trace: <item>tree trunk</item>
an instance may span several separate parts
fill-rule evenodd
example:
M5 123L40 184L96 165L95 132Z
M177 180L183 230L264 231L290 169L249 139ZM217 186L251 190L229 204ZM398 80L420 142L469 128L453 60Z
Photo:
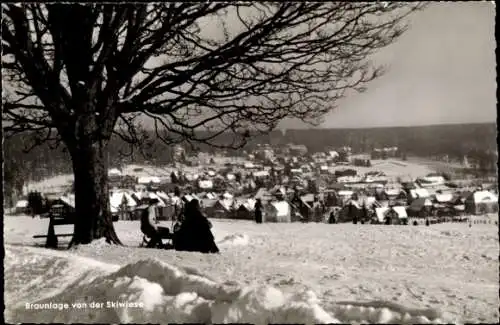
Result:
M104 237L108 243L121 244L115 232L110 209L108 179L107 171L108 167L107 158L107 143L104 141L98 141L91 143L79 143L71 151L74 175L75 201L76 211L74 231L74 235L70 245L87 244L96 239Z

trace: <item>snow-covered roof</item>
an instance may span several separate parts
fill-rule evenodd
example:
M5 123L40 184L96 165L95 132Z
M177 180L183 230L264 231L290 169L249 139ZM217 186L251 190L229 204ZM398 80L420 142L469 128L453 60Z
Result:
M362 181L362 177L360 176L342 176L337 178L337 182L342 183L353 183Z
M214 199L202 199L200 202L201 206L204 208L209 208L213 207L218 200Z
M212 189L213 187L213 182L210 180L201 180L198 182L198 186L202 189Z
M172 205L180 205L182 203L182 199L178 196L175 196L175 195L171 197L170 201Z
M162 182L161 181L159 177L153 176L143 176L138 178L138 183L141 184L158 183Z
M227 192L226 192L221 196L225 199L232 199L233 197L233 195Z
M129 193L125 192L114 192L110 197L110 204L111 212L115 213L116 211L117 213L120 206L123 202L126 202L127 207L133 207L137 206L137 203Z
M427 177L423 177L422 180L427 183L438 184L444 184L445 182L445 181L444 177L440 176L425 176Z
M410 204L410 208L420 208L426 206L431 206L433 205L430 199L428 198L420 197L415 200Z
M18 201L17 202L15 208L27 208L29 206L29 202L26 200L20 200Z
M235 202L231 199L220 199L222 200L218 200L219 204L227 210L231 210L232 207L234 203Z
M134 196L139 199L147 198L148 196L147 192L145 191L137 191L133 193Z
M59 199L71 207L75 208L76 204L75 203L75 195L73 194L68 194L70 195L66 195L59 197Z
M437 202L441 203L448 202L452 201L454 196L450 193L445 193L447 194L437 194L435 195L436 199Z
M352 196L353 192L354 193L353 191L345 190L340 190L342 191L338 191L338 195L341 196Z
M112 168L114 169L110 169L108 172L108 175L111 176L120 176L122 175L121 171L115 168Z
M388 207L380 207L375 209L377 218L379 222L384 222L385 217L390 208ZM399 218L402 219L409 217L407 215L407 213L405 207L399 206L395 206L397 207L393 207L394 211L397 213Z
M385 189L385 193L389 196L396 196L400 194L401 192L401 190L399 189L389 188L391 189Z
M410 193L413 198L419 197L420 198L426 198L430 197L430 194L428 190L426 189L420 188L416 188L418 189L412 189L411 188Z
M376 198L372 196L368 196L364 198L364 202L366 206L370 206L376 202Z
M259 170L261 171L257 171L253 172L253 176L256 177L265 177L270 175L268 171L264 170Z
M291 208L287 201L278 201L276 202L271 202L271 204L276 210L276 216L278 217L287 216L290 214L291 210Z
M157 195L166 203L170 201L171 199L168 195L168 194L162 191L157 191L156 194Z
M474 202L478 203L485 202L498 202L498 196L488 191L477 191L479 192L475 192L473 195Z
M276 194L280 194L284 196L286 195L287 191L286 192L285 188L281 187L276 191Z
M256 200L258 198L263 198L270 195L266 188L260 188L255 195Z
M213 193L208 193L204 196L208 199L212 199L210 200L216 199L216 195Z
M157 204L157 205L161 207L165 207L166 205L166 204L160 196L155 193L149 192L148 194L150 199L155 199L159 201Z
M251 211L254 210L255 204L256 204L256 200L251 198L249 199L247 199L245 203L242 204L247 208L247 209Z
M313 202L314 200L314 194L308 193L310 194L306 194L302 196L301 195L301 200L303 200L305 202Z
M198 179L199 177L199 175L195 174L185 174L185 178L189 181L193 181Z

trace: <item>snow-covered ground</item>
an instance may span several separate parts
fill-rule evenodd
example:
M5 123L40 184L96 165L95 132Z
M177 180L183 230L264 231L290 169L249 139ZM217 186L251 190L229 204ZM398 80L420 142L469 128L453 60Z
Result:
M115 227L126 247L110 246L100 241L68 251L47 250L36 246L43 245L43 239L32 239L33 235L46 233L48 221L26 217L8 217L4 218L5 248L5 316L8 323L28 322L135 323L201 322L210 323L234 322L263 324L272 323L427 323L495 322L498 318L499 295L498 227L490 225L443 224L430 226L411 226L299 224L257 224L243 221L213 220L213 230L222 254L211 255L142 248L138 248L141 238L138 222L116 222ZM55 232L65 232L68 226L59 226ZM34 309L44 302L49 309ZM116 307L113 303L127 303L128 307Z

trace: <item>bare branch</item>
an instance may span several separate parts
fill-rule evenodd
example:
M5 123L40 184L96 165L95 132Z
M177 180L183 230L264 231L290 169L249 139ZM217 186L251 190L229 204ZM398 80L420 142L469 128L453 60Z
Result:
M231 147L240 147L250 134L269 132L284 118L297 118L316 125L349 90L365 91L367 83L383 74L383 68L371 65L369 60L376 51L394 42L407 29L406 16L426 6L420 3L388 2L384 5L378 2L361 3L357 2L304 3L284 2L257 3L251 2L221 3L204 2L199 3L105 4L47 4L3 5L2 40L4 71L10 82L30 96L17 95L3 115L13 131L47 128L56 128L66 143L71 144L88 136L94 139L109 139L113 133L128 143L140 144L147 140L136 122L137 113L147 117L154 126L157 138L169 144L182 141L207 143L218 146L217 135L231 131L235 136Z

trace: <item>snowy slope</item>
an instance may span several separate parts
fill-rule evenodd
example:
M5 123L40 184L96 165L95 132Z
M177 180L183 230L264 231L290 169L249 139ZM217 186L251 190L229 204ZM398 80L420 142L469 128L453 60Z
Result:
M452 224L429 227L357 225L293 224L255 224L248 222L213 220L214 232L222 254L210 255L138 248L141 238L137 222L116 222L116 230L127 247L110 247L101 241L69 251L53 251L31 247L44 241L31 239L33 234L46 232L47 221L21 217L6 217L4 223L6 249L5 270L6 280L5 285L6 321L11 322L102 322L107 323L146 322L157 323L180 322L321 323L356 322L400 323L453 322L494 322L498 317L498 235L495 226L484 225L473 227ZM72 303L76 301L107 303L115 301L142 304L140 308L79 308L70 306L65 310L38 310L26 309L25 303Z

